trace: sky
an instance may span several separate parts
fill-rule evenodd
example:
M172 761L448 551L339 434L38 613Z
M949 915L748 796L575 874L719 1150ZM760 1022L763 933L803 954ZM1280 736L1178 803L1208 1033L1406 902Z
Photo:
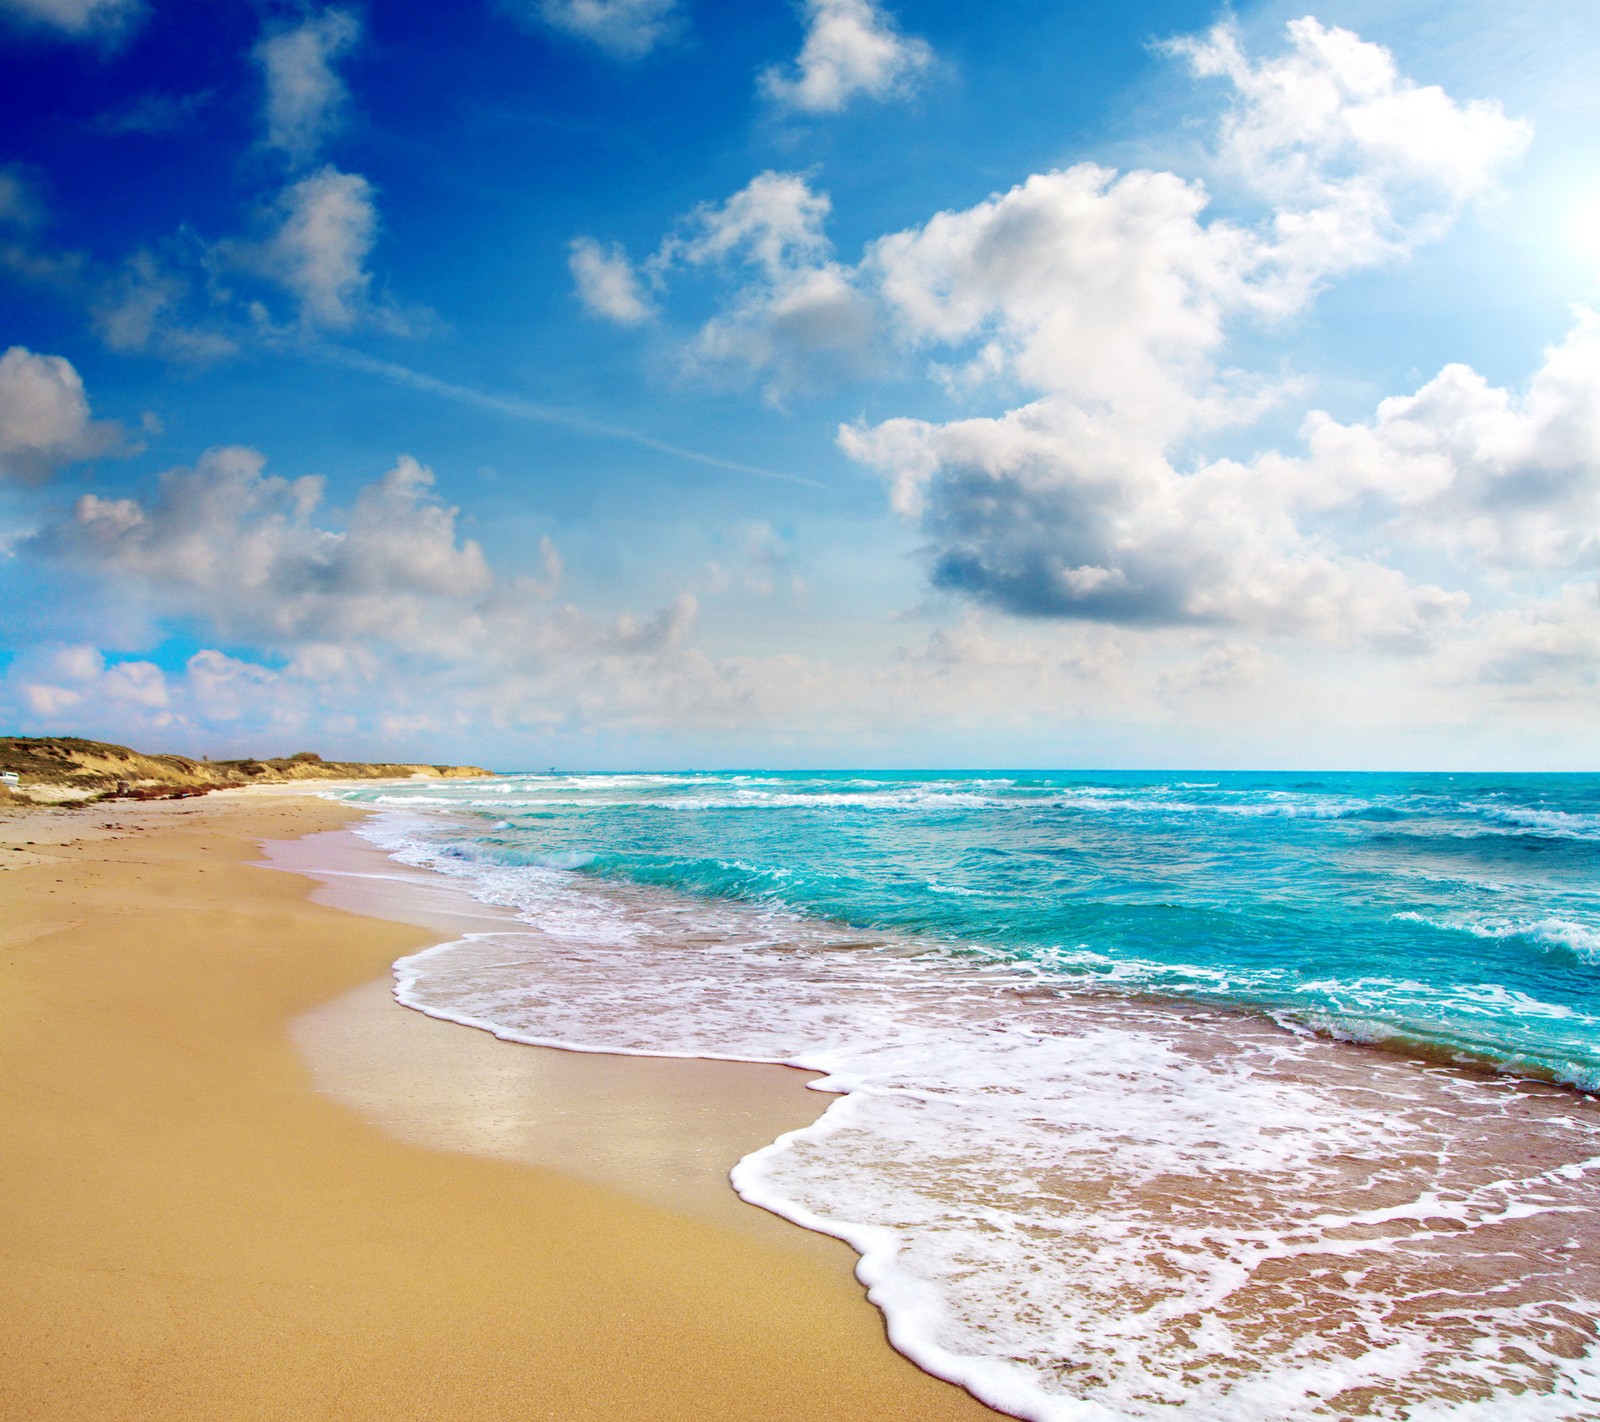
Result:
M225 0L0 0L0 731L88 736L186 753L469 760L497 768L896 767L1600 769L1600 11L1587 0L1331 0L1323 6L834 0L482 0L286 5Z

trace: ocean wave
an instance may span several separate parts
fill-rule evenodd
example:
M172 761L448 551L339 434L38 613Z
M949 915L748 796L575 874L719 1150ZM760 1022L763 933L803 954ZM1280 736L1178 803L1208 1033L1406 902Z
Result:
M817 1088L837 1095L819 1121L744 1158L732 1176L743 1198L853 1245L861 1275L901 1351L994 1405L1035 1422L1187 1418L1291 1422L1341 1415L1418 1419L1446 1396L1458 1401L1448 1418L1592 1419L1600 1405L1600 1383L1586 1349L1600 1277L1600 1249L1565 1246L1596 1237L1593 1175L1600 1122L1575 1097L1498 1092L1480 1082L1282 1032L1263 1020L1106 993L1063 993L1060 980L996 956L981 964L903 938L877 951L821 919L601 881L551 869L439 856L445 847L402 825L388 839L400 856L456 876L477 896L518 908L525 926L437 947L397 963L398 993L410 1006L518 1041L596 1051L785 1062L825 1073ZM1324 1028L1380 1040L1386 1027L1351 1014ZM1087 945L1058 954L1121 971L1129 966ZM1480 1287L1483 1258L1498 1260L1494 1289Z
M510 804L535 809L576 809L591 813L596 811L639 810L668 812L741 811L800 809L820 810L839 809L900 810L937 809L1003 809L1019 803L969 792L913 790L798 792L764 792L736 790L719 796L680 794L667 798L596 798L566 795L507 802L441 801L431 802L503 811ZM422 803L416 800L377 801L384 804Z
M1498 940L1513 938L1522 939L1548 951L1567 952L1585 962L1600 963L1600 928L1562 918L1546 917L1531 921L1440 919L1409 910L1394 914L1395 920L1423 924L1441 931L1464 933L1476 938Z

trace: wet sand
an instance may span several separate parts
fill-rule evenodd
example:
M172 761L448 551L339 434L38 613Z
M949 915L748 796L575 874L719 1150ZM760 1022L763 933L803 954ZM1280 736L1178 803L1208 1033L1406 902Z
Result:
M817 1074L779 1066L565 1051L503 1042L484 1032L395 1007L393 974L389 973L296 1017L289 1030L311 1069L317 1087L403 1141L551 1168L735 1230L851 1268L857 1256L846 1245L743 1203L728 1184L729 1165L787 1131L809 1126L835 1097L805 1089ZM475 902L436 874L403 866L346 829L266 844L266 863L316 879L315 900L369 916L422 927L449 938L525 927L511 910Z
M0 1415L21 1418L481 1418L974 1419L996 1415L893 1353L841 1247L761 1215L716 1188L720 1151L803 1124L827 1103L783 1070L578 1056L510 1046L382 1001L387 965L437 935L313 901L307 879L258 867L259 843L339 828L354 812L310 797L231 793L166 804L10 814L0 824L0 1087L7 1130L0 1139L0 1315ZM384 1080L404 1062L415 1114Z

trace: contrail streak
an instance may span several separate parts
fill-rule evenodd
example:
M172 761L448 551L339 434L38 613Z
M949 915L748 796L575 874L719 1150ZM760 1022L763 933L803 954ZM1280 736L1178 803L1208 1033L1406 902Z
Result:
M665 454L713 468L816 489L827 488L823 483L804 477L724 459L663 441L630 429L587 418L567 410L518 397L485 392L422 373L398 364L337 347L325 347L321 354L333 361L420 391L492 411L514 418L556 425L600 437L629 442Z

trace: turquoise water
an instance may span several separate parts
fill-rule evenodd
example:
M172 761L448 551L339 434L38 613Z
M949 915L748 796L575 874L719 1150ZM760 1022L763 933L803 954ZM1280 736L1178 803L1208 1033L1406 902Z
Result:
M894 1345L926 1369L1029 1422L1301 1422L1345 1417L1410 1422L1591 1422L1600 1415L1600 1112L1600 908L1600 776L754 772L743 774L520 776L343 791L383 810L360 831L396 857L512 914L395 965L401 1003L515 1042L572 1049L787 1063L819 1073L813 1089L835 1094L818 1120L731 1164L730 1183L745 1200L849 1243Z
M1600 776L1391 774L1011 772L729 774L528 776L357 792L352 799L452 810L451 854L493 866L542 866L714 900L780 908L862 930L934 940L962 952L998 957L1065 983L1162 994L1261 1011L1288 1025L1485 1061L1503 1069L1600 1089Z

